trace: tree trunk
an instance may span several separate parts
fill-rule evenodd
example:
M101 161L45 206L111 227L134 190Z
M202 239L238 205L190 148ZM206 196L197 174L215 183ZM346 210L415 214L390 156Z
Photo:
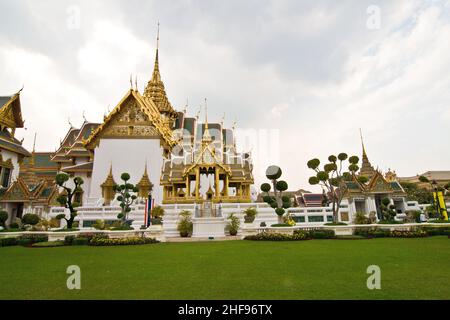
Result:
M278 223L281 224L283 223L283 216L282 215L278 215Z

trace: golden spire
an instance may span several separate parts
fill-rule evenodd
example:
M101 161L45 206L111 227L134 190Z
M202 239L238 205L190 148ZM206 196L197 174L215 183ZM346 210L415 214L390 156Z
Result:
M360 133L360 137L362 146L362 150L363 154L362 152L363 162L365 158L368 162L368 159L365 148L363 139L362 130L361 128L359 129Z
M365 149L362 132L361 127L360 130L360 135L362 147L362 163L360 171L360 175L365 176L368 178L369 178L373 175L375 170L374 169L369 160Z
M205 97L205 128L202 141L203 140L205 142L211 142L212 140L209 130L208 125L207 108L207 100Z
M147 198L150 192L152 191L153 185L150 180L147 171L147 162L146 160L145 166L144 173L141 179L137 185L136 185L138 188L138 196L142 198Z
M101 185L101 187L111 187L115 185L117 185L116 184L113 177L112 168L112 164L111 162L110 167L109 173L108 175L104 182Z
M159 68L159 21L158 23L157 38L155 59L153 72L151 80L147 84L143 96L152 100L160 112L168 115L174 117L178 115L168 100L164 85L161 79Z

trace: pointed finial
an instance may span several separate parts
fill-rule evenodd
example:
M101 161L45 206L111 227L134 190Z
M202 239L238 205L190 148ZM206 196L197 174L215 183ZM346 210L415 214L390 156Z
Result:
M74 128L70 120L70 116L68 119L68 122L70 126L70 128Z
M360 137L363 151L363 158L366 157L367 157L366 151L365 149L363 137L362 133L362 129L360 127L359 129L360 133Z
M16 93L18 94L22 93L21 92L24 88L24 84L23 84L21 89Z
M201 106L200 106L198 111L196 115L196 117L197 121L198 121L201 111Z
M130 89L133 90L132 76L132 74L130 74Z
M159 48L159 35L160 27L160 23L158 20L157 27L157 51Z
M149 174L147 172L147 160L146 158L145 163L144 175L145 175Z
M137 75L135 75L135 91L138 91L137 79Z
M224 124L226 113L224 112L221 122L221 125L223 128Z
M35 149L36 141L37 132L35 132L33 146L33 153L35 153Z
M184 109L183 112L185 115L187 113L188 103L188 98L186 98L186 104Z
M205 103L205 127L208 128L208 122L207 107L207 98L204 99Z
M85 114L85 110L83 110L82 115L84 121L87 122Z
M110 163L110 166L109 175L113 176L112 175L112 160Z

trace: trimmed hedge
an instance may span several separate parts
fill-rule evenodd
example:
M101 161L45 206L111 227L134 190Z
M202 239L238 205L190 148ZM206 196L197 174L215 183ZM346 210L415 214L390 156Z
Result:
M63 246L65 245L63 241L52 241L48 242L39 242L32 245L33 248L37 248L54 247L58 247Z
M90 240L90 245L95 246L104 246L125 245L141 245L146 244L159 243L159 241L153 238L138 237L118 238L113 238L95 237Z
M313 239L330 239L335 238L335 234L333 230L315 230L309 231L299 230L295 230L292 235L283 234L277 233L272 233L262 232L256 235L245 236L244 240L263 241L295 241Z
M11 237L7 238L0 238L0 247L13 246L17 245L17 238Z
M47 242L48 240L48 236L44 234L24 234L26 235L22 235L17 238L17 244L20 245L25 246L29 246L35 243L42 242Z
M90 240L88 238L84 237L78 237L74 239L73 238L72 245L88 245Z

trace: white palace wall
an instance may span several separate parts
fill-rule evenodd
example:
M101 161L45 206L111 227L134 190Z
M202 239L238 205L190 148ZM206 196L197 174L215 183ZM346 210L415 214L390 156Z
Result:
M162 200L162 189L159 184L163 159L163 154L159 139L101 139L98 146L94 149L94 159L93 170L90 189L90 199L98 199L102 197L100 185L104 182L109 172L111 163L115 182L119 184L121 183L120 175L125 171L131 175L130 183L137 184L144 174L145 166L147 161L147 169L150 180L154 185L152 194L157 204L160 204Z

